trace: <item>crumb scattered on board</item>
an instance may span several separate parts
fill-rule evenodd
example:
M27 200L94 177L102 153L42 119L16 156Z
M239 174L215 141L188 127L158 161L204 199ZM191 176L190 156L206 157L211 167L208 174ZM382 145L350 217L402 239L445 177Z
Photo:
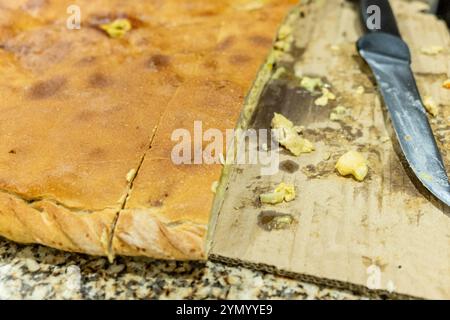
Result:
M356 151L349 151L341 157L338 161L336 165L336 169L337 169L340 175L345 176L352 175L355 179L359 181L363 181L366 177L368 173L368 166L366 158L360 153Z
M327 106L330 100L335 100L336 98L336 97L330 90L326 88L322 88L322 96L315 100L315 105L318 106Z
M300 87L312 93L316 91L317 89L321 89L323 87L323 83L321 79L320 78L302 77L301 81L300 82Z
M272 127L275 131L275 138L279 143L281 145L291 152L294 156L299 156L304 153L312 153L315 149L312 143L306 139L302 138L298 133L299 127L294 126L292 122L281 114L275 113L272 122Z
M295 186L291 184L282 183L277 186L273 192L267 193L260 195L260 197L261 203L274 205L279 204L283 202L289 202L293 201L296 197Z
M449 89L450 91L450 79L446 79L448 80L445 80L442 86L444 87L442 88Z
M439 111L438 107L436 103L433 98L434 97L429 96L425 96L423 101L425 108L428 112L430 114L434 117L435 117L438 115Z
M355 93L358 95L363 95L365 92L365 88L362 86L360 86L356 88Z

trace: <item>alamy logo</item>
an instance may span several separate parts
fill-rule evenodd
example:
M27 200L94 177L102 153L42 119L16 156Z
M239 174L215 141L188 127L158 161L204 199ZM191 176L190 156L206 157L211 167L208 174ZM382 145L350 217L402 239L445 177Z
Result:
M66 27L71 30L74 30L81 29L81 10L79 6L75 5L70 5L69 7L68 5L66 12L71 15L67 18L66 23Z
M203 125L201 121L195 121L194 124L193 136L190 130L181 128L173 131L171 136L171 140L178 143L172 148L171 157L172 162L176 165L198 165L205 164L209 165L218 164L259 165L261 175L273 175L277 173L279 169L279 144L275 141L276 133L274 130L261 129L258 130L252 129L243 130L239 129L227 129L225 133L221 130L213 128L203 131Z
M379 6L376 5L372 5L367 8L368 19L367 17L366 25L369 30L380 30L381 28L381 10Z

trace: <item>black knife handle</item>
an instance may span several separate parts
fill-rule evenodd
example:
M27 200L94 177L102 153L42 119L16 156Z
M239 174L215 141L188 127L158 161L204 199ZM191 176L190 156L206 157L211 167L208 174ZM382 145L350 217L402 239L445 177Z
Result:
M395 16L390 5L389 0L360 0L360 6L362 21L362 23L367 33L382 32L390 34L401 38L401 35L397 25Z

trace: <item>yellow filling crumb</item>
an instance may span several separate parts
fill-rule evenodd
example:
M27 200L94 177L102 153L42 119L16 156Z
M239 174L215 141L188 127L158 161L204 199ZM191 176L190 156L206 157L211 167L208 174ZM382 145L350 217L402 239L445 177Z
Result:
M216 194L218 186L219 186L219 182L218 181L214 181L211 186L211 189L212 193Z
M436 117L437 116L439 112L438 107L434 100L431 96L425 96L423 102L426 110L434 117Z
M444 81L443 86L443 88L448 89L450 89L450 79L446 79L448 80Z
M356 94L359 95L363 95L365 92L365 88L363 86L359 86L355 91Z
M300 87L312 93L318 89L322 88L323 84L322 80L319 78L317 78L303 77L300 83Z
M279 204L285 201L285 202L289 202L293 201L296 197L295 187L291 184L281 183L273 192L260 195L260 199L262 203L267 204L273 204L271 205Z
M331 91L326 88L322 88L322 96L319 98L315 100L315 105L318 106L327 106L330 99L331 100L335 100L336 98L336 97Z
M292 36L288 36L286 39L280 40L275 42L274 47L275 49L283 52L287 52L291 50L293 40L294 40Z
M250 11L257 10L263 8L267 0L241 0L242 3L237 5L237 9L239 10Z
M126 178L127 182L131 182L134 178L137 172L136 169L132 169L127 173Z
M118 19L117 19L110 23L106 24L103 24L99 27L103 30L112 38L119 38L123 37L126 33L132 29L132 27L131 23L128 19L122 18Z
M367 161L361 153L354 151L349 151L341 157L338 161L336 165L336 169L337 169L340 175L344 176L353 175L354 178L359 181L363 181L368 173L368 166Z
M293 31L293 30L292 26L286 24L282 26L281 26L278 33L278 39L282 40L287 38L292 35Z
M292 122L282 115L275 112L272 122L272 127L275 131L275 137L278 142L295 156L299 156L303 153L310 153L315 150L315 149L312 143L306 139L302 138L297 131L299 128L295 126Z
M331 45L330 49L332 49L330 50L334 52L338 52L340 51L340 47L337 45Z

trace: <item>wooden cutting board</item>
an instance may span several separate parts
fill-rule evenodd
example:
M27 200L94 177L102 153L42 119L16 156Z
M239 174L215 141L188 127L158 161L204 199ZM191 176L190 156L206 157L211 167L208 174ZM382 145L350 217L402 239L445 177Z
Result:
M355 42L362 34L356 5L343 0L305 1L293 18L295 47L277 63L288 68L290 73L321 77L338 97L325 107L314 106L314 97L299 87L296 79L272 80L272 85L263 90L252 116L243 117L242 125L257 128L268 128L274 112L281 112L296 124L305 126L304 135L315 143L317 151L295 158L282 150L280 154L280 172L273 176L262 176L258 165L241 165L226 168L222 184L227 190L223 199L216 202L217 220L210 251L210 258L230 263L245 265L321 284L392 297L450 298L450 211L414 183L414 179L407 174L402 157L397 150L390 123L370 72L355 49ZM423 13L424 3L399 0L391 0L402 34L412 50L414 72L422 95L431 95L439 106L439 115L430 118L435 135L449 170L450 166L450 91L443 88L442 83L450 77L450 36L445 24L431 15ZM338 176L334 168L337 158L350 149L358 149L368 158L370 170L368 178L362 183ZM258 200L260 194L275 187L281 182L295 183L298 195L295 201L277 206L264 206ZM290 214L295 220L287 229L269 231L266 225L267 214ZM339 122L330 121L330 113L339 104L351 110L351 117ZM425 55L421 48L439 45L444 51L435 55ZM364 93L357 93L360 86L364 87ZM259 94L255 85L253 95Z

